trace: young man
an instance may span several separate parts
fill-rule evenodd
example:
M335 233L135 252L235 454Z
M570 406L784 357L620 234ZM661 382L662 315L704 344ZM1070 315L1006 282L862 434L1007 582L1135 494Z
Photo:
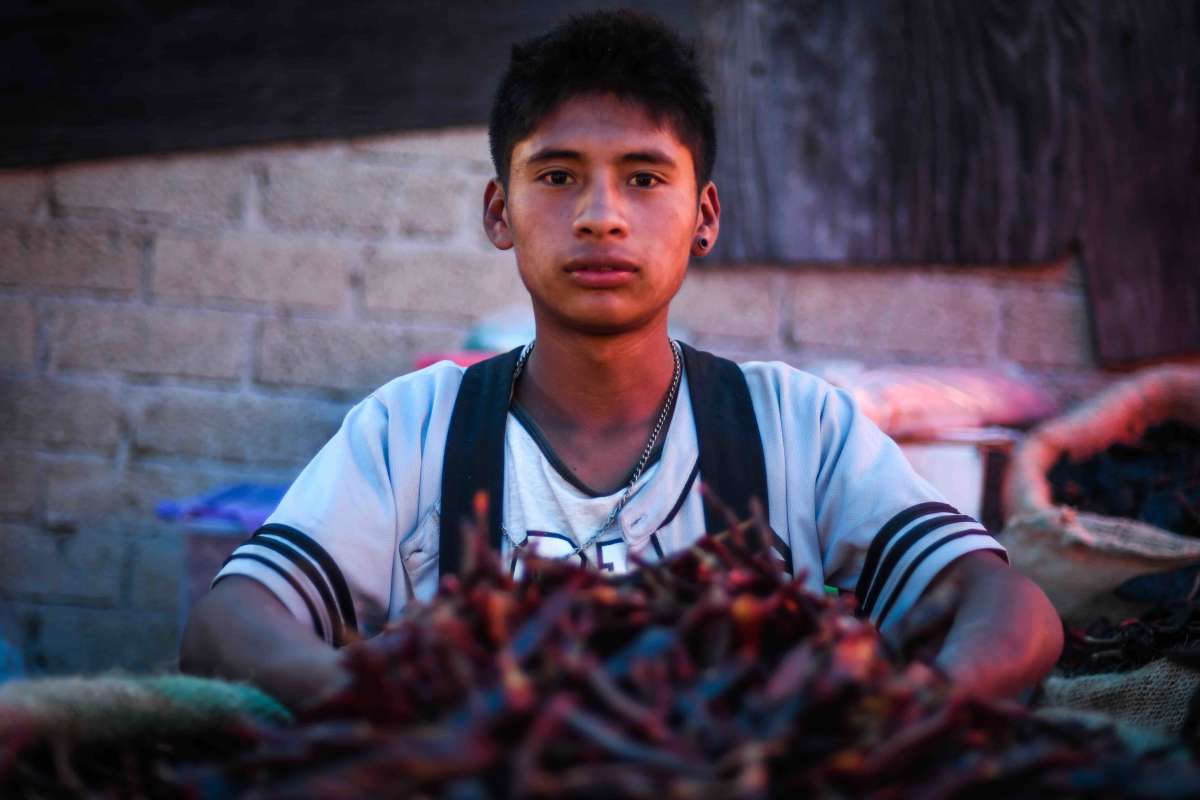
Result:
M483 225L496 248L512 250L534 308L536 343L466 370L445 362L391 381L350 411L340 431L304 470L265 527L236 551L192 616L183 640L183 669L250 680L297 707L336 689L346 679L336 647L376 631L410 602L431 599L440 576L458 568L460 523L478 490L491 494L488 536L512 570L520 569L515 553L523 548L616 572L631 568L632 557L657 560L724 526L699 496L701 480L743 514L752 496L765 500L777 558L817 592L825 582L857 593L864 612L892 639L933 586L950 580L962 590L935 660L968 691L1010 695L1040 680L1060 652L1062 631L1052 608L1037 587L1008 569L1002 548L973 520L958 513L912 471L898 449L839 390L780 363L732 364L671 341L667 335L669 306L692 258L707 255L719 234L720 204L711 176L715 147L712 108L690 49L653 20L625 13L598 13L575 19L515 50L492 111L490 138L497 175L484 190Z

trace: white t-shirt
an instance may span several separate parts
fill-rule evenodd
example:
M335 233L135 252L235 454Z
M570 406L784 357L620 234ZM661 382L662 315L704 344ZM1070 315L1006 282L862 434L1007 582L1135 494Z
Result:
M260 533L238 548L214 581L235 573L258 580L325 640L341 644L350 628L368 636L401 613L408 602L431 600L437 587L442 452L463 368L446 361L391 381L350 410L341 428L302 472ZM978 549L1005 551L977 522L948 506L940 493L912 470L899 448L856 408L849 395L813 376L779 362L741 363L760 430L767 476L769 522L779 538L774 551L815 592L827 583L858 594L864 610L884 632L898 623L939 571L961 555ZM650 563L690 545L704 534L697 438L685 373L659 457L644 471L614 526L586 550L588 565L618 574L633 567L632 554ZM540 555L566 555L598 530L623 492L593 497L547 455L535 434L510 411L505 432L504 565L518 570L513 544L538 548Z

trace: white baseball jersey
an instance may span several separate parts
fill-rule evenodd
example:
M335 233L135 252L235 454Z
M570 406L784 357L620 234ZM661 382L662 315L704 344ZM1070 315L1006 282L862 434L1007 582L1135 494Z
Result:
M463 368L442 362L391 381L350 410L341 428L300 474L262 530L237 549L215 579L242 574L263 583L299 619L332 644L340 644L350 629L369 636L401 613L408 602L432 599L437 587L443 450ZM937 574L952 561L973 550L1005 551L976 521L950 507L937 490L913 471L898 447L858 410L848 394L781 362L739 364L746 379L761 437L767 477L769 522L778 536L774 551L815 592L827 583L858 594L863 610L885 632L902 618ZM689 545L705 534L696 435L685 372L659 457L642 474L614 526L574 559L616 574L632 568L631 554L651 563ZM516 547L536 547L541 555L567 555L599 529L623 491L595 497L554 456L530 420L510 411L505 431L503 557L506 568L520 570Z

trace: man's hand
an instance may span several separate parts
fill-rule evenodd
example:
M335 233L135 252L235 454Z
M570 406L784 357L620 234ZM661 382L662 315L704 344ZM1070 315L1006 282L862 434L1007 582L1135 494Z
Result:
M199 601L190 616L181 643L180 668L182 672L250 682L296 711L318 704L349 684L350 675L344 664L343 654L318 638L311 629L300 624L275 596L254 580L233 575L223 580Z
M1062 622L1043 592L1034 583L1010 568L994 551L976 551L957 559L938 576L904 620L893 642L910 655L929 658L953 679L961 692L988 697L1012 697L1036 684L1048 673L1061 653L1063 643Z

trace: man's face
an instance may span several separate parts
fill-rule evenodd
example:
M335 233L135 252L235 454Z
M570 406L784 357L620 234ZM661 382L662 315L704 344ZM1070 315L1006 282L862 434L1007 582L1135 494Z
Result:
M608 334L634 330L666 318L667 306L682 282L691 252L698 252L696 241L702 236L715 243L718 206L711 181L698 199L692 154L669 127L659 126L641 107L605 94L568 99L513 149L507 193L494 181L485 197L485 226L497 247L514 246L520 275L531 296L539 324L554 324L589 333Z

